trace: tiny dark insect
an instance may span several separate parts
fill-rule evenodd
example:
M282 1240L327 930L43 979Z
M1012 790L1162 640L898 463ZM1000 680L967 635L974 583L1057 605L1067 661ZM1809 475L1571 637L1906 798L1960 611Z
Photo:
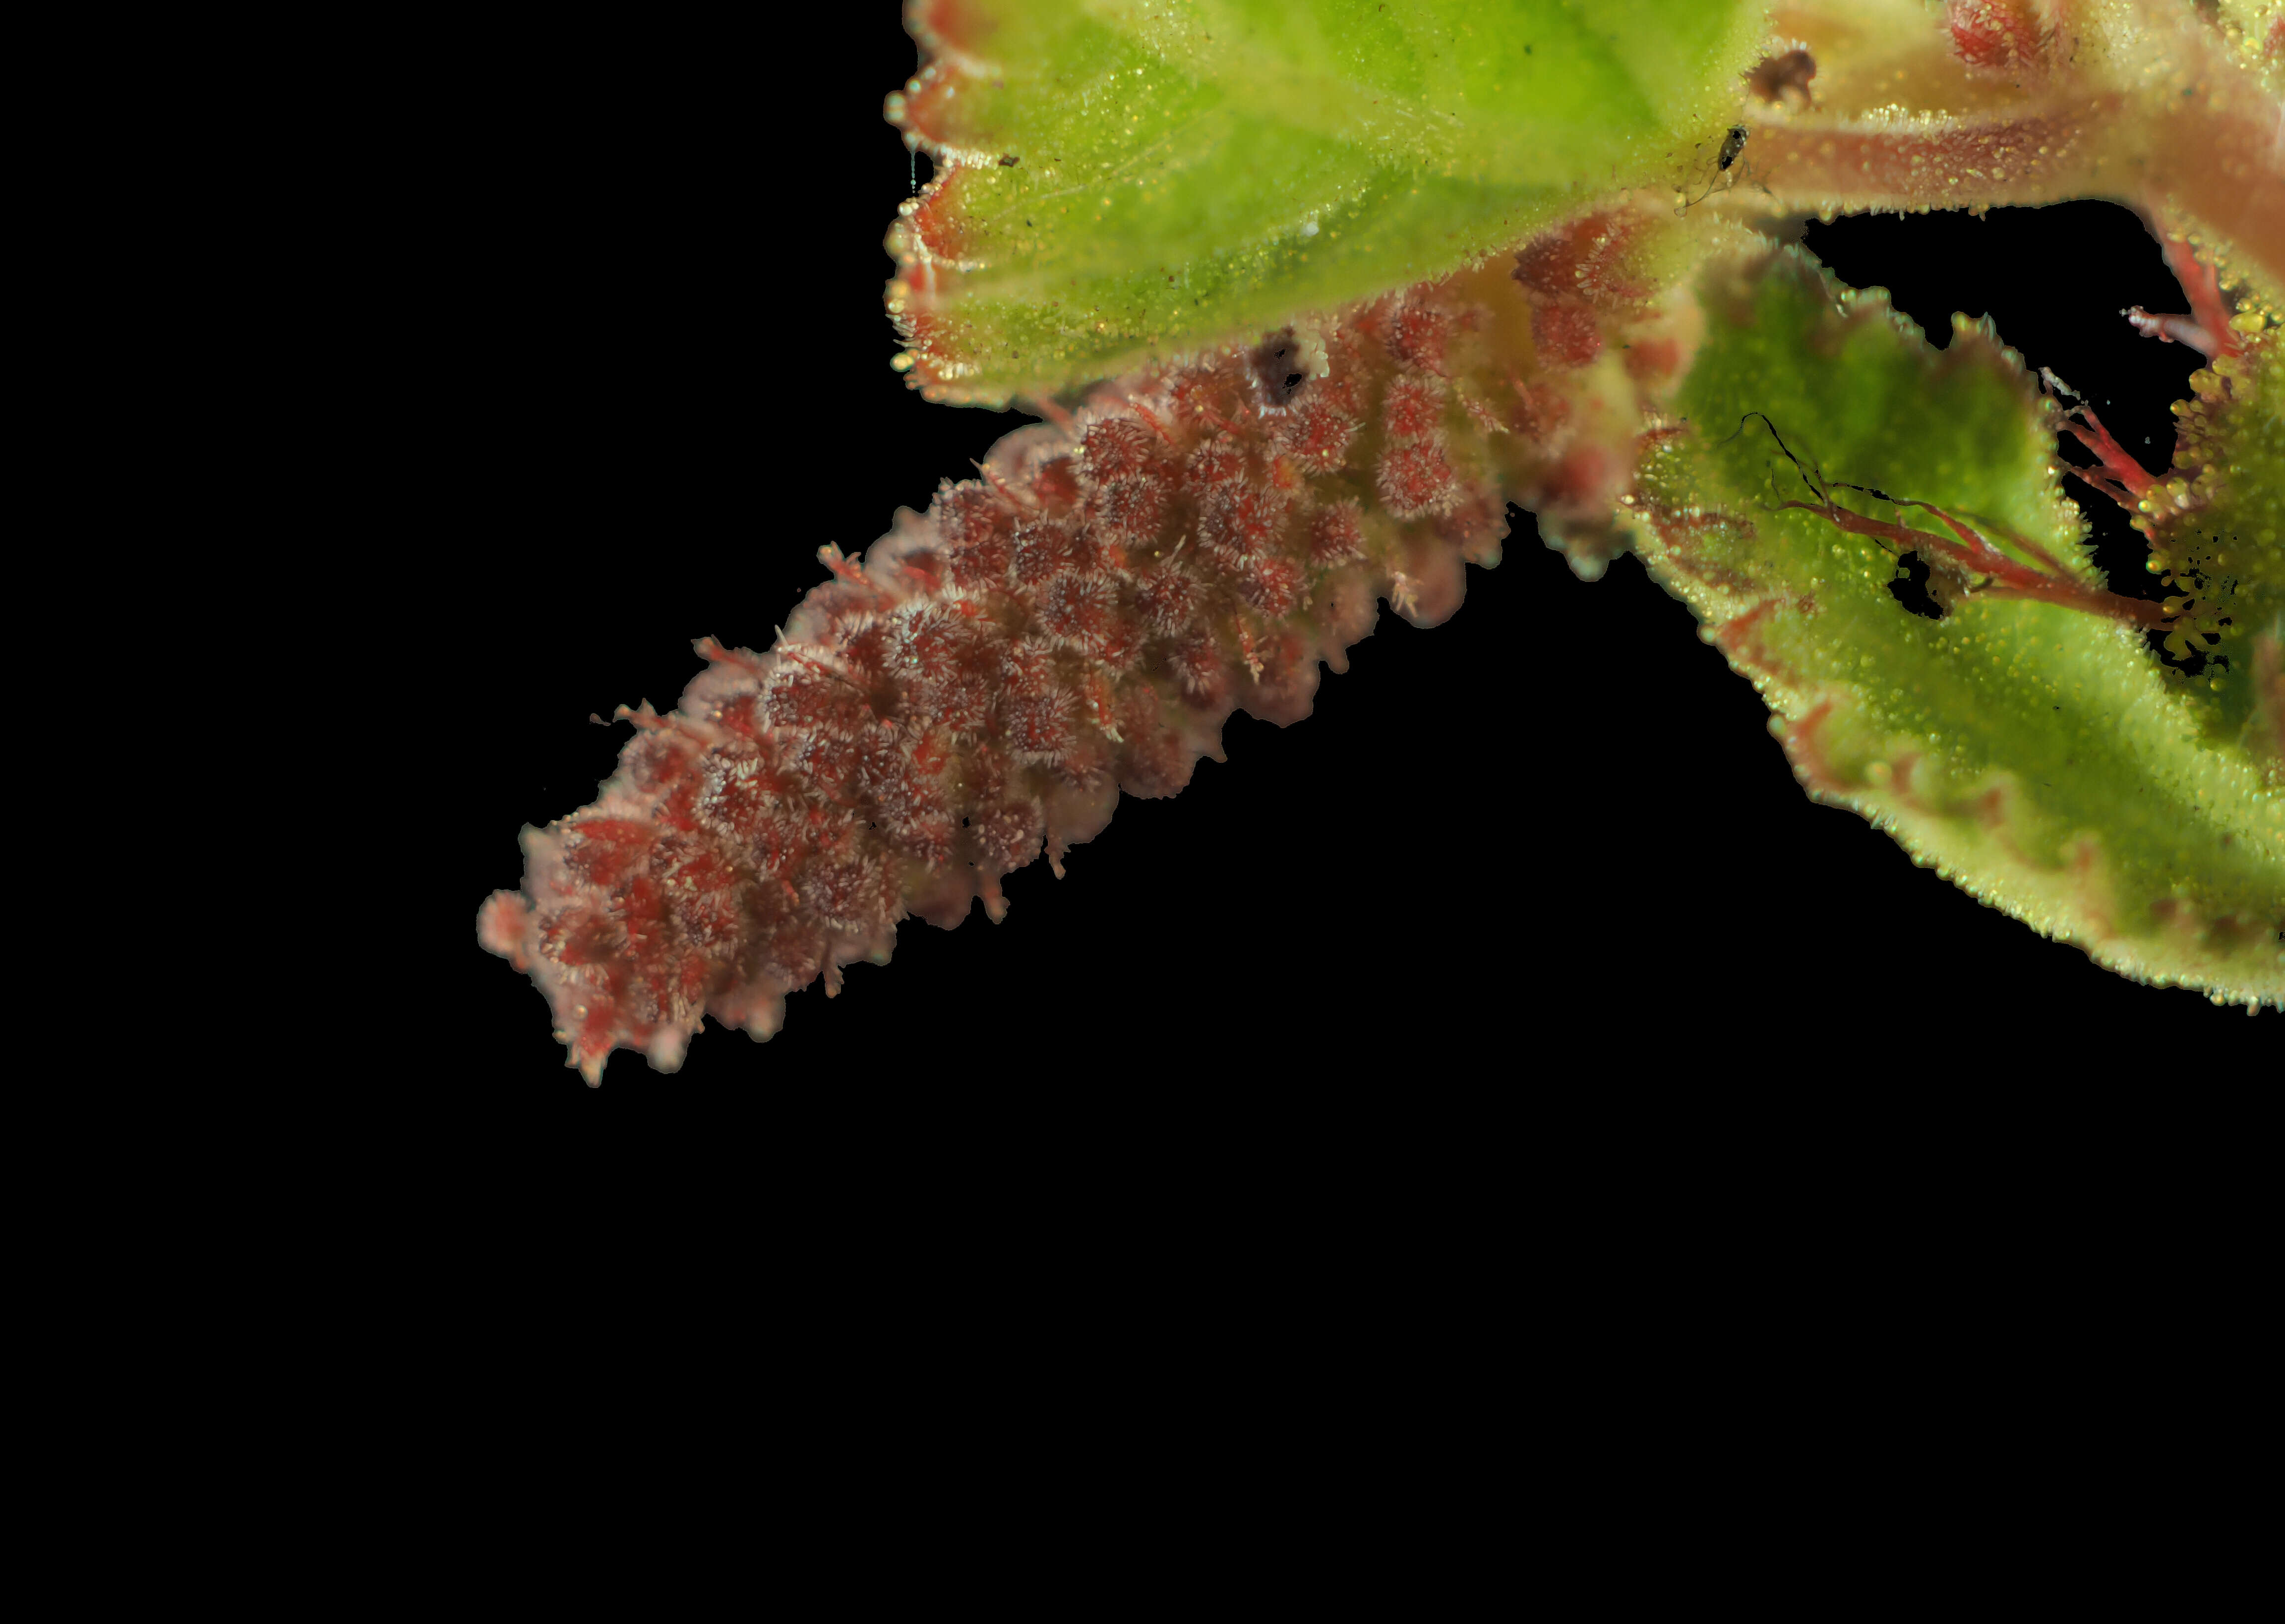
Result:
M1699 196L1680 202L1679 208L1684 212L1702 201L1722 184L1721 177L1729 174L1747 144L1749 131L1746 126L1732 126L1728 130L1717 155L1716 176L1708 179ZM1732 175L1730 184L1734 184L1737 177Z

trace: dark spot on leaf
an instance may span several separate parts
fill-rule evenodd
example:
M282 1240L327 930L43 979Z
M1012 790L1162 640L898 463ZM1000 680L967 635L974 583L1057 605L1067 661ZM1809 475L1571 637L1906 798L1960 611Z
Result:
M1747 76L1751 91L1763 102L1784 105L1797 111L1811 106L1814 97L1809 87L1818 71L1811 53L1798 49L1763 59Z

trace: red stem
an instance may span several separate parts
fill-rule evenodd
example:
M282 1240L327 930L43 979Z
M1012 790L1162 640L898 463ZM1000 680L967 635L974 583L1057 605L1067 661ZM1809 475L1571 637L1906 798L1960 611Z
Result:
M1989 577L1991 584L1983 590L1994 596L2029 598L2099 615L2149 630L2163 630L2172 623L2159 606L2038 572L1998 553L1971 529L1935 506L1916 501L1896 504L1921 507L1934 514L1962 538L1960 543L1896 522L1874 520L1838 506L1788 502L1779 507L1817 513L1848 532L1887 539L1909 549L1929 551L1958 569Z

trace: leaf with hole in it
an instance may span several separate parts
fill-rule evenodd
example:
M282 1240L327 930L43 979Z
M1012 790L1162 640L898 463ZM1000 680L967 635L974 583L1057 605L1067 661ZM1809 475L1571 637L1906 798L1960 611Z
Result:
M1719 265L1702 285L1708 330L1676 404L1686 418L1646 459L1635 500L1644 558L1766 699L1796 772L1814 796L1857 810L1977 897L2136 978L2202 987L2219 1000L2285 1004L2285 787L2242 740L2218 737L2199 703L2162 671L2143 635L2157 609L2106 593L2081 550L2079 519L2059 495L2052 449L2056 414L1983 326L1964 326L1947 351L1935 352L1875 294L1841 291L1801 255ZM1928 561L1939 617L1911 610L1892 587L1904 553Z
M904 210L889 239L900 268L889 299L908 347L898 362L932 398L995 404L1118 373L1200 343L1252 337L1303 310L1330 308L1432 279L1507 247L1609 192L1651 184L1695 193L1713 184L1761 23L1759 10L1728 0L1422 0L1400 7L1334 0L985 0L913 6L910 25L930 59L888 113L944 170Z

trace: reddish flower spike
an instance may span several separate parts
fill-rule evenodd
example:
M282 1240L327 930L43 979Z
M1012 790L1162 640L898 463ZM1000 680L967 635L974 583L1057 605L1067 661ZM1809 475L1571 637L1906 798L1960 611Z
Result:
M1003 917L1002 876L1044 852L1052 866L1106 824L1119 792L1165 796L1182 788L1236 702L1282 724L1309 711L1321 659L1344 670L1347 647L1370 632L1383 598L1421 624L1451 614L1464 590L1462 559L1495 560L1508 486L1553 498L1614 478L1606 450L1534 437L1572 435L1562 378L1458 375L1486 362L1478 310L1496 297L1534 299L1535 326L1578 320L1599 345L1598 320L1582 295L1553 300L1488 269L1366 308L1302 341L1292 333L1124 383L1066 420L1009 435L975 480L944 485L931 506L854 559L823 551L830 578L813 591L766 654L697 643L708 663L671 715L621 711L638 729L594 806L528 836L524 891L496 893L479 914L480 943L530 973L552 1004L570 1063L596 1082L613 1047L635 1048L671 1070L704 1016L766 1039L778 1029L787 992L821 979L830 994L848 962L886 959L904 914L955 926L976 900ZM1561 239L1598 298L1617 286L1617 224Z

